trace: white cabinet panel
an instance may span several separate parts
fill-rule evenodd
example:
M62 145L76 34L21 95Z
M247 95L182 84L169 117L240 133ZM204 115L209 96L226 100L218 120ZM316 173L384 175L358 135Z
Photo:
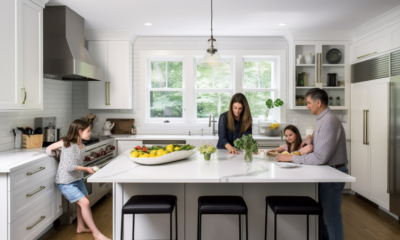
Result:
M369 123L368 124L368 138L370 150L370 184L371 198L376 203L389 211L389 194L387 193L388 165L388 144L389 123L388 125L389 117L389 109L390 103L388 94L389 90L389 79L376 81L371 82L369 90L370 102L370 109L367 118Z
M363 56L368 57L364 55L371 54L375 54L380 53L386 50L390 47L390 36L384 32L378 34L376 34L367 38L354 43L353 48L352 61L356 61L363 58Z
M103 77L104 81L94 82L89 82L89 109L132 109L132 44L128 41L89 41L89 51L92 56L98 63L103 70ZM106 99L107 91L109 92L109 100ZM109 89L107 89L106 85L109 85Z
M365 112L368 108L368 83L364 82L365 83L360 83L352 84L351 89L351 120L352 142L351 157L352 161L351 170L352 175L356 177L357 181L354 183L352 183L352 190L360 194L365 196L369 196L369 160L368 145L365 144L365 137L366 131L365 126Z
M142 146L142 141L118 141L117 147L118 155L122 154L124 152L129 149L136 147L137 145Z

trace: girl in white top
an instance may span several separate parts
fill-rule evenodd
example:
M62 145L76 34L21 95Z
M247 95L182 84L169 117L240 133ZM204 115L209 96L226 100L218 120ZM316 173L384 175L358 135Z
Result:
M85 147L82 143L82 139L86 140L90 139L91 131L90 126L87 122L80 120L74 120L70 126L66 137L63 137L61 141L55 143L47 147L46 151L51 157L51 152L56 149L62 148L60 161L55 180L56 185L60 191L71 203L76 202L77 204L77 233L83 233L92 232L95 240L111 240L103 235L97 228L92 217L88 195L83 179L83 172L85 171L91 174L95 173L91 167L83 167L83 160L85 151ZM85 227L84 222L90 228L88 229Z
M298 128L292 125L285 126L284 133L286 141L286 144L282 145L275 149L268 151L271 152L279 152L277 153L285 152L292 153L298 151L301 155L309 153L313 151L312 147L306 148L301 148L302 139L299 131Z

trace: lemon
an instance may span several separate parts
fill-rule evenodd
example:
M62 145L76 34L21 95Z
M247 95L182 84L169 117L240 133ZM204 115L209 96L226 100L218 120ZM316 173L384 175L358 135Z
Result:
M164 152L164 150L163 149L159 149L158 151L157 149L157 155L161 155L160 154L162 155Z
M174 150L174 146L171 144L170 144L166 146L166 150L170 152L173 152Z
M175 147L174 150L174 151L178 151L179 149L179 147Z
M141 156L138 158L149 158L149 154L146 153Z
M153 150L149 153L155 155L157 154L157 150Z
M132 152L130 156L134 158L137 158L139 155L139 153L137 152Z
M150 158L152 158L156 157L156 153L155 153L152 151L149 155Z
M270 130L274 130L275 129L274 124L271 124L269 127Z
M274 124L276 129L277 128L280 126L279 123L276 123Z

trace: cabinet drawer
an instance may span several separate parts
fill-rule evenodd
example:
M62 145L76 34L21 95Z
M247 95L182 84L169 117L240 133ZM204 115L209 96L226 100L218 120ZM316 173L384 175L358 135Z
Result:
M10 192L10 202L9 223L14 221L37 206L40 203L52 197L55 193L55 182L54 184L55 171L52 172L21 187Z
M10 228L10 239L23 240L29 240L33 239L38 235L48 226L55 220L54 212L55 210L55 195L46 199L46 201L42 201L39 205L36 205L34 209L31 209L31 211L24 215L13 223L9 224Z
M367 58L376 54L378 54L387 50L390 45L390 38L389 34L381 34L379 35L374 35L358 42L354 44L353 48L352 61L356 61L362 59Z
M36 162L17 170L10 173L10 191L25 185L47 174L56 170L58 166L58 164L53 158L47 157L49 158L46 158L42 161Z

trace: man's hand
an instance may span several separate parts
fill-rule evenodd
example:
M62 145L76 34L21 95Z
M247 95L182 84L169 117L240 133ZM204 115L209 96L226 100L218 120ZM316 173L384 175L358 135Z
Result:
M308 154L312 152L313 152L313 145L309 144L299 150L301 154L301 155Z
M92 174L96 173L94 172L92 167L87 167L87 172L91 174Z
M302 142L300 147L303 148L304 146L312 144L312 136L310 135L308 135L303 142Z
M292 155L282 154L278 155L275 159L275 161L282 162L291 162L292 160Z

